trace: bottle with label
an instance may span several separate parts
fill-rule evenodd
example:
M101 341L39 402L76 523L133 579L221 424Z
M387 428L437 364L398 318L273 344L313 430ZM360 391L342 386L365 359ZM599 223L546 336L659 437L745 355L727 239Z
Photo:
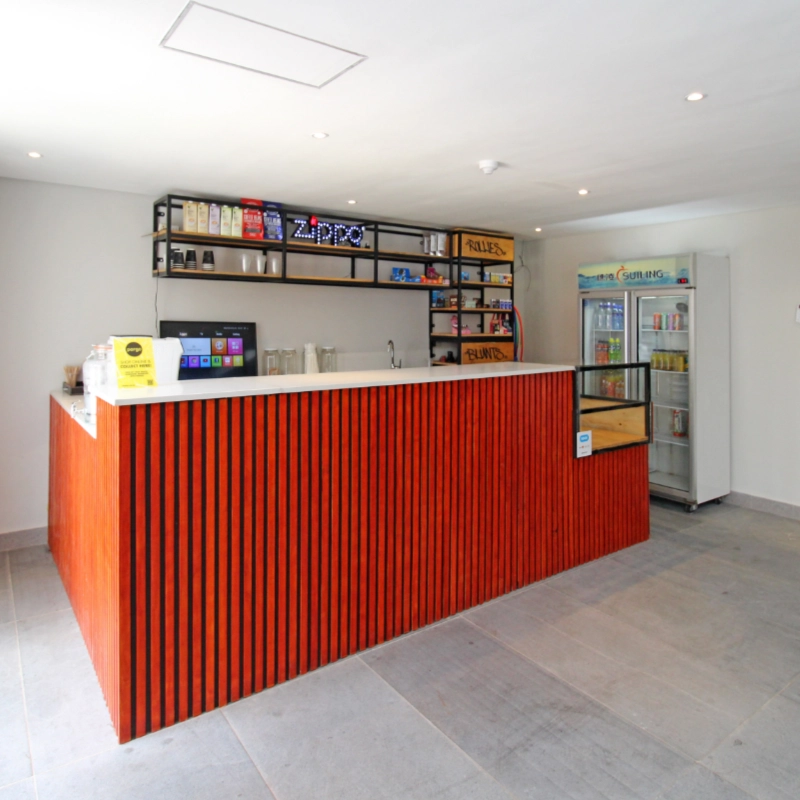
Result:
M100 388L110 383L112 366L111 345L92 345L92 351L84 362L82 370L84 390L84 404L87 422L96 423L97 401L96 392Z

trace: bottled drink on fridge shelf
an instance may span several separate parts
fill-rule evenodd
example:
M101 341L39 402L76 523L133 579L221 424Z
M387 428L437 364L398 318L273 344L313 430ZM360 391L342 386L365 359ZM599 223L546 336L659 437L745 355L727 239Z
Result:
M600 302L598 306L598 313L596 327L600 330L607 330L607 323L606 302Z

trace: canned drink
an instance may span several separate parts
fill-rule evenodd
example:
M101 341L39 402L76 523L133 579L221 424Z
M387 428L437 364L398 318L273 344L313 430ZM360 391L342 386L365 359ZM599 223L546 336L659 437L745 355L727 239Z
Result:
M677 437L686 437L688 430L688 416L685 410L674 409L673 412L673 435Z
M662 315L659 313L653 313L653 330L659 330L661 325L661 321Z

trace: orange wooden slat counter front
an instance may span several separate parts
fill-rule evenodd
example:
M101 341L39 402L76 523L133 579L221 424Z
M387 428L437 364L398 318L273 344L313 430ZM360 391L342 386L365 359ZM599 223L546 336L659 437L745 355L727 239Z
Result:
M649 527L647 447L637 447L573 459L572 372L112 407L101 401L96 441L74 422L59 404L52 401L51 446L50 543L102 685L120 741L171 725L553 574L646 539Z

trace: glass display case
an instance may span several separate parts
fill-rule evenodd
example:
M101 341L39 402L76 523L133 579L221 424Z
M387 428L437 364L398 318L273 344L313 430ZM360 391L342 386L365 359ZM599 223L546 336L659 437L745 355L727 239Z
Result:
M651 441L651 382L649 361L628 363L615 363L611 369L609 365L581 365L576 367L574 383L574 435L576 456L633 446L648 445ZM590 453L580 449L580 433L592 432Z

